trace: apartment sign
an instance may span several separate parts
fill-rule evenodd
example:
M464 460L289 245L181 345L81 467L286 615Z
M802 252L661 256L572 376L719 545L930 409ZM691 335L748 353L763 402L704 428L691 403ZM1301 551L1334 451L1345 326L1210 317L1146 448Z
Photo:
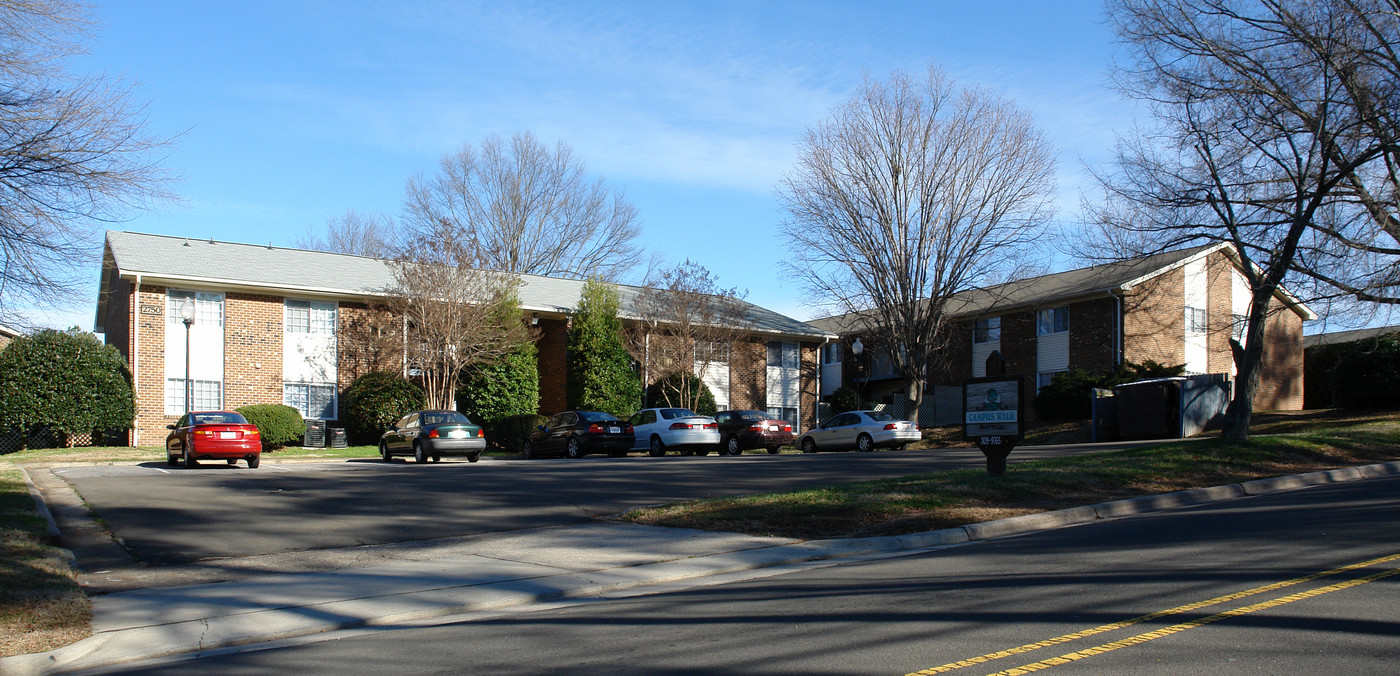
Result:
M1019 440L1021 433L1022 407L1022 384L1020 377L997 376L993 377L971 379L964 382L964 435L966 439L976 441L981 445L1002 445Z

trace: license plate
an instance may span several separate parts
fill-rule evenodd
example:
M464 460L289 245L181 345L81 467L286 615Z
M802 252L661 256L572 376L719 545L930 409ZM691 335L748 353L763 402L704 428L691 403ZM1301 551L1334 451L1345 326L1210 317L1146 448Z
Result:
M780 430L779 426L775 425L771 425L767 427L769 431L773 431L775 432Z
M229 431L223 431L219 433L221 439L237 439L237 433Z
M461 438L466 438L468 433L464 430L453 430L449 432L448 437L456 439Z
M618 427L609 427L608 429L610 434L620 434L622 428Z

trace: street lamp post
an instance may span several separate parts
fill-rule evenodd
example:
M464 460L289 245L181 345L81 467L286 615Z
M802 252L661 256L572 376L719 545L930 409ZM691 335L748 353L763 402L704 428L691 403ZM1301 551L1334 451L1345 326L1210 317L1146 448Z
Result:
M190 331L195 319L195 311L194 304L189 300L185 300L180 307L180 315L186 330L185 353L185 415L189 414L192 407L192 391L190 375Z

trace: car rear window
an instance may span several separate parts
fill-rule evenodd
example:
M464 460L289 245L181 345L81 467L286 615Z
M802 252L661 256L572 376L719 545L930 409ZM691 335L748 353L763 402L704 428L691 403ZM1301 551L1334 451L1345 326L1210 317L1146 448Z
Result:
M748 421L759 421L768 419L768 415L763 412L754 410L752 411L745 411L741 413L741 419Z
M614 421L618 419L610 414L602 412L579 412L578 414L584 421L591 422L597 422Z
M422 414L422 424L426 425L439 424L472 424L468 418L459 412L426 412Z
M893 416L887 413L871 411L866 413L867 416L873 420L881 422L896 420Z
M671 408L669 409L661 409L660 411L662 418L668 420L686 417L695 417L696 414L692 411L688 409L678 408Z
M193 415L193 424L248 424L246 419L242 415L235 412L219 412L217 413L201 413Z

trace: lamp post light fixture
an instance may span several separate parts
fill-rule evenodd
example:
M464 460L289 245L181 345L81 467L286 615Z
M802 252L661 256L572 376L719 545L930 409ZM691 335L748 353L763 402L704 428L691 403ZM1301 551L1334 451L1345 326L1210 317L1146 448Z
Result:
M864 351L864 347L859 337L854 340L851 346L852 353L858 356Z
M181 319L186 329L185 354L185 415L189 414L192 407L192 391L190 375L190 331L195 319L195 308L193 302L186 299L181 305L180 310Z

